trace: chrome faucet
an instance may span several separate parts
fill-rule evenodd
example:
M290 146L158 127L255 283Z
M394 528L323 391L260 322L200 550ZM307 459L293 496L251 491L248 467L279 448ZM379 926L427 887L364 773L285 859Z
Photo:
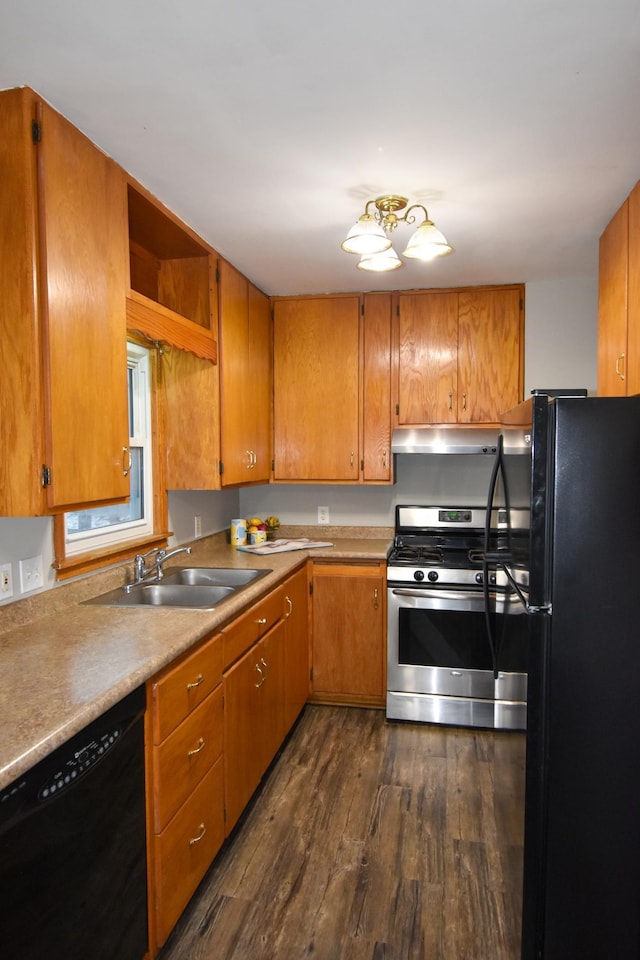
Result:
M163 579L164 573L163 565L169 559L183 552L191 554L191 547L181 547L167 553L164 549L155 548L145 554L137 554L134 559L133 581L124 584L123 588L126 593L138 585L147 582L159 582ZM145 561L150 557L154 557L153 562L148 568Z

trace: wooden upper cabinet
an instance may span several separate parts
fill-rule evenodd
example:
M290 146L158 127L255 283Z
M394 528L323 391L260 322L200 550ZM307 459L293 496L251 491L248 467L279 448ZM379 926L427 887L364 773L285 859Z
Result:
M130 492L126 473L128 438L125 298L127 273L125 184L121 170L83 135L27 88L0 93L0 213L3 223L0 267L3 295L0 344L3 375L1 432L3 455L0 470L0 514L5 515L37 515L70 507L124 499ZM48 483L42 488L44 464Z
M466 289L459 293L458 312L458 393L457 416L460 423L490 423L499 422L501 414L521 401L523 388L522 341L523 292L521 288Z
M397 401L397 425L496 423L502 413L522 400L523 380L523 287L495 288L463 288L453 291L427 291L398 294Z
M127 301L127 321L130 329L141 332L152 339L167 343L215 363L217 359L217 302L216 279L217 254L157 199L140 185L129 178L127 184L129 267L129 285Z
M271 407L272 375L271 312L268 298L227 262L220 260L220 281L219 331L220 351L220 387L222 487L266 482L270 479Z
M623 396L640 393L640 182L615 214L600 238L599 251L598 342L598 395L603 396Z
M363 430L362 471L364 482L376 482L389 483L392 477L391 436L391 321L392 297L388 293L364 295L363 331Z
M219 457L219 431L218 366L190 352L164 345L160 353L160 380L164 402L164 448L166 456L166 487L170 490L220 490Z
M398 425L457 422L458 293L427 293L399 294L398 321L399 380L398 385Z
M274 308L274 479L285 481L320 481L357 482L359 478L360 422L360 299L357 295L275 300Z

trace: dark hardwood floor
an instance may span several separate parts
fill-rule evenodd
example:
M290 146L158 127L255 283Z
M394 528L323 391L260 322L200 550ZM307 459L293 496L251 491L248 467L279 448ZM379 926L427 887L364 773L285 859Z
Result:
M386 722L381 711L308 705L257 797L209 871L160 956L160 960L338 960L519 960L524 770L524 736L517 734Z

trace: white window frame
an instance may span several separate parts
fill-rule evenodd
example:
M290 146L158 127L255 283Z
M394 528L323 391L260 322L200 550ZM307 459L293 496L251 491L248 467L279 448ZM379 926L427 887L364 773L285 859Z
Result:
M141 539L154 534L153 499L153 462L151 406L151 367L149 349L132 342L127 342L128 383L130 378L131 388L129 392L129 415L130 433L129 444L131 451L140 450L143 477L142 488L143 514L140 519L110 525L106 527L74 532L69 530L67 520L71 514L64 514L65 556L71 556L106 548L115 544L125 544L129 541ZM89 508L97 511L101 508Z

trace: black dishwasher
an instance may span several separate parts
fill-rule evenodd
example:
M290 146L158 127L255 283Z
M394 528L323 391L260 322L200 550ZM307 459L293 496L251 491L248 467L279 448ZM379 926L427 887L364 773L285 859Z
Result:
M0 941L3 956L17 960L141 960L148 948L145 826L143 717L145 696L141 686L0 793Z

